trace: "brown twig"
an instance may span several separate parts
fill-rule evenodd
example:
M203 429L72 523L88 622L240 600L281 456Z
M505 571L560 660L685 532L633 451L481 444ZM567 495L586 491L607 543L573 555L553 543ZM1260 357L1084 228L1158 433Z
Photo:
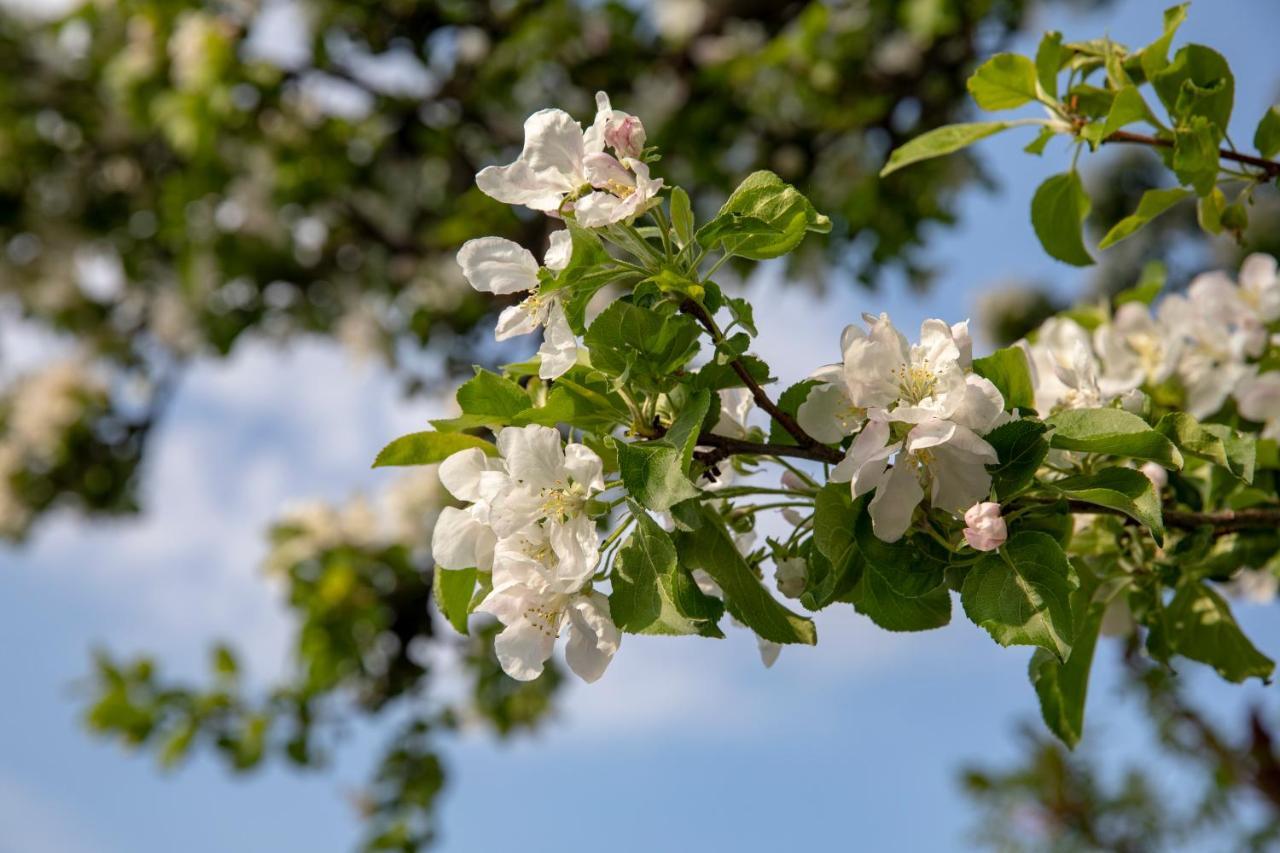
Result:
M819 453L826 451L833 455L804 457L829 461L833 458L837 462L844 456L822 444L805 432L792 416L781 410L772 400L739 359L735 358L730 361L730 366L751 392L757 405L774 419L799 443L800 447ZM680 306L680 311L694 317L707 331L718 345L724 340L724 336L712 317L703 306L691 299L686 299Z
M1251 155L1243 154L1227 149L1219 149L1219 158L1264 170L1270 179L1280 177L1280 163ZM1172 140L1124 131L1115 131L1101 141L1105 143L1118 143L1139 144L1155 147L1170 148L1174 146Z
M839 463L844 457L843 453L826 445L818 444L807 447L770 443L757 443L704 432L699 437L697 442L699 446L713 448L702 460L711 466L729 456L738 455L762 455L790 457L824 462L834 464Z

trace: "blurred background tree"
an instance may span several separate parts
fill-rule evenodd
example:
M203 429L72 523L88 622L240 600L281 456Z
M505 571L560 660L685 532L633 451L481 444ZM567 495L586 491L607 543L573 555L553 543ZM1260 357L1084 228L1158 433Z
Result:
M466 287L452 259L458 245L474 235L501 234L539 250L550 224L487 201L473 187L474 172L515 153L526 114L553 103L587 119L597 89L610 91L616 106L642 115L668 181L698 189L697 206L712 210L744 174L767 167L800 186L835 223L831 240L812 244L792 274L819 287L874 286L891 273L924 288L931 274L922 245L928 229L952 223L960 190L990 182L969 158L936 159L882 181L875 177L888 151L914 135L967 116L966 77L978 58L999 48L1048 0L792 0L656 0L652 3L425 0L93 0L35 19L0 3L0 322L42 330L67 343L73 357L0 387L0 537L20 542L53 507L107 515L136 512L147 443L187 365L230 355L241 340L331 336L396 373L408 393L429 394L463 366L500 360L478 332L501 306ZM435 744L459 725L484 725L504 735L533 726L551 707L557 674L524 686L501 676L484 637L462 641L430 610L429 526L445 498L429 475L413 476L376 505L318 506L275 523L267 572L282 583L298 624L293 672L265 693L245 683L232 648L213 649L209 681L197 687L167 679L152 661L97 658L87 719L92 729L176 764L195 747L210 748L240 771L274 757L322 768L348 720L377 714L401 723L357 806L368 819L367 849L414 850L434 837L433 805L444 778ZM1006 815L1044 807L1047 790L1118 817L1121 828L1100 838L1158 846L1148 788L1109 790L1053 747L1031 741L1027 768L972 777L974 790ZM1174 287L1217 259L1196 236L1191 207L1162 218L1106 257L1093 285L1100 296L1129 285L1148 260L1165 261ZM991 301L985 323L993 341L1012 341L1060 306L1050 293L1024 288ZM1119 219L1160 174L1135 151L1097 179L1114 196L1094 209L1098 234ZM1241 247L1276 251L1275 198L1262 199ZM459 697L433 694L430 673L442 654L460 665L468 689Z

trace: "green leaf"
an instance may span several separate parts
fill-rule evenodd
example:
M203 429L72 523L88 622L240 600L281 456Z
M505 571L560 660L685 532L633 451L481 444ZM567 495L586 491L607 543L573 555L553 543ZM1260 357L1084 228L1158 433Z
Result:
M725 604L730 613L766 640L781 643L816 644L816 630L811 620L791 612L770 595L736 548L720 516L705 503L697 507L700 524L695 532L678 532L672 537L681 561L691 569L703 569L719 585L725 596Z
M1224 678L1237 683L1253 677L1269 682L1274 669L1274 662L1258 650L1243 633L1224 599L1202 582L1191 582L1179 587L1166 612L1171 627L1170 635L1175 651L1183 656L1211 666Z
M1215 186L1210 193L1199 197L1197 201L1197 221L1201 228L1207 233L1216 235L1221 233L1223 229L1222 217L1228 205L1225 195L1219 187Z
M1074 748L1082 738L1089 677L1097 641L1105 614L1112 595L1096 596L1084 609L1073 638L1071 651L1064 662L1044 649L1036 649L1029 664L1029 676L1039 699L1042 716L1047 726L1070 748Z
M891 543L879 539L874 533L869 512L862 512L854 528L855 541L866 563L868 572L878 574L884 586L897 595L906 598L918 598L929 594L943 585L950 556L933 540L925 536L907 537Z
M610 614L618 629L631 633L675 635L701 634L705 636L723 636L715 624L723 610L721 602L702 593L688 571L678 565L675 547L669 535L640 507L632 504L631 511L636 521L634 530L618 551L611 576Z
M1051 417L1046 421L1053 429L1050 439L1050 447L1105 454L1154 461L1169 469L1180 469L1183 461L1179 451L1168 438L1153 429L1140 417L1118 409L1100 408L1067 410Z
M1170 63L1150 77L1150 81L1177 126L1186 126L1194 117L1201 117L1216 128L1218 139L1229 125L1234 99L1234 78L1226 59L1215 50L1199 44L1188 44L1181 48Z
M904 167L920 161L946 155L960 150L984 138L1018 125L1012 122L996 121L957 124L949 125L935 129L914 138L892 152L888 161L879 174L882 178Z
M1043 36L1039 44L1035 59L1036 77L1045 94L1052 100L1056 100L1058 96L1058 74L1061 69L1063 60L1062 37L1061 33L1056 31L1048 31Z
M1137 284L1133 287L1121 291L1114 296L1113 303L1116 307L1131 302L1136 302L1149 306L1162 291L1166 283L1167 274L1165 266L1160 260L1151 260L1144 265Z
M1042 422L1024 419L1009 422L993 429L983 437L995 449L999 462L988 467L996 494L1001 501L1006 501L1034 483L1035 476L1049 449L1049 445L1044 437L1047 427Z
M685 473L684 450L667 440L633 443L616 440L614 444L617 451L620 474L627 492L644 507L657 511L667 511L675 504L697 496L701 493Z
M689 196L682 187L674 187L671 193L670 203L672 226L681 247L687 246L693 239L694 231L694 219Z
M590 351L593 366L610 375L654 382L666 388L674 379L673 374L687 363L698 350L699 328L695 320L683 314L665 315L621 300L612 303L598 316L587 330L584 341Z
M946 586L941 586L922 596L916 597L905 597L898 593L889 585L881 571L866 568L851 596L855 609L883 629L896 632L933 630L949 624L951 617L951 598Z
M1175 174L1181 183L1191 185L1199 196L1209 195L1215 188L1219 164L1218 144L1220 136L1216 128L1202 117L1197 116L1186 126L1175 131L1173 153L1171 163Z
M854 539L853 531L858 518L863 511L863 499L853 499L848 484L828 483L818 493L815 502L812 545L809 557L809 579L800 601L809 610L819 610L848 595L861 578L863 563Z
M395 439L380 451L372 467L426 465L440 462L457 452L474 447L479 448L491 457L497 455L497 449L491 442L465 433L437 432L426 431L409 434Z
M466 635L468 631L467 619L471 609L472 596L475 589L477 571L474 567L457 570L451 570L434 567L433 572L433 595L437 608L458 633Z
M1254 136L1254 146L1262 158L1270 158L1280 152L1280 105L1273 105L1267 109L1256 128Z
M1037 68L1029 58L1018 54L1002 53L995 55L981 65L968 79L967 88L979 107L988 111L998 111L1016 108L1036 99Z
M1174 35L1186 17L1186 10L1190 3L1183 3L1165 10L1163 17L1163 30L1162 35L1141 51L1141 64L1145 77L1150 80L1168 65L1168 51Z
M972 367L974 372L992 382L1003 395L1006 409L1034 410L1035 403L1033 386L1025 352L1021 347L1011 346L994 351L991 355L973 360Z
M1160 498L1149 479L1141 472L1130 468L1108 467L1094 473L1069 477L1046 484L1055 491L1067 498L1113 509L1123 513L1149 528L1158 545L1163 545L1164 531Z
M725 249L738 256L755 260L774 258L794 250L803 239L806 232L827 233L830 229L830 220L817 212L807 198L772 172L762 170L749 175L732 193L715 219L698 231L697 240L709 249L712 242L725 241ZM755 221L774 229L778 233L751 233L729 240L723 231L725 223Z
M693 453L705 419L710 406L711 396L707 390L699 390L690 395L689 399L666 433L665 439L680 450L682 471L687 475L690 469Z
M1167 189L1154 189L1145 191L1135 212L1121 220L1109 230L1099 243L1099 249L1105 249L1129 237L1151 221L1191 194L1188 190L1178 187Z
M490 371L475 366L475 375L458 388L455 396L463 415L455 418L431 420L432 425L438 430L453 432L480 427L498 427L513 424L519 415L530 406L530 399L526 391L516 383Z
M1216 424L1202 424L1190 415L1180 412L1171 412L1162 417L1156 426L1156 430L1167 437L1183 452L1216 464L1226 469L1237 478L1247 483L1252 483L1255 469L1257 444L1254 437L1237 432L1224 425Z
M1022 531L1014 534L998 551L983 555L965 577L961 592L962 603L969 618L1002 645L1030 645L1044 648L1063 661L1071 651L1073 628L1070 596L1076 584L1073 572L1062 549L1053 537L1037 531Z
M1077 266L1087 266L1094 262L1083 244L1083 223L1091 208L1091 204L1076 171L1051 176L1040 185L1033 197L1031 208L1033 226L1042 245L1051 256L1063 262Z
M1057 134L1054 130L1048 127L1042 127L1033 141L1027 145L1023 149L1026 153L1033 154L1038 156L1042 154L1050 140Z

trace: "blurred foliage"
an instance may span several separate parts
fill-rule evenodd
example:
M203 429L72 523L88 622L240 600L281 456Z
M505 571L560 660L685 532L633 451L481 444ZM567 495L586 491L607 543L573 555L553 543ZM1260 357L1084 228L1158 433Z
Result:
M437 372L487 359L473 327L500 307L465 286L452 255L468 237L496 233L540 249L550 224L485 200L473 186L476 170L515 154L526 114L552 103L589 118L595 90L607 90L618 108L643 113L650 141L666 151L658 172L671 181L704 189L694 205L706 213L748 172L768 167L800 187L836 225L831 239L795 265L796 278L874 284L893 268L921 287L930 277L921 241L931 225L951 223L958 192L984 179L971 160L950 157L882 181L875 176L888 151L920 132L964 117L966 78L977 57L1001 46L1045 0L657 0L649 5L577 0L314 0L261 4L256 0L92 0L55 19L26 20L0 8L0 310L77 348L89 392L74 410L24 403L18 385L0 389L0 536L19 540L44 511L67 504L103 514L134 511L146 443L189 361L227 356L246 335L283 341L300 334L328 335L383 361L417 391ZM548 712L558 677L553 670L531 685L505 679L492 657L488 628L450 641L428 604L431 576L418 531L412 534L316 536L293 518L275 528L270 574L282 582L298 625L292 669L276 686L262 689L244 675L231 648L218 649L205 684L166 678L149 658L123 662L101 652L88 691L92 729L175 765L197 748L213 750L237 771L274 759L321 768L350 721L374 716L397 726L358 806L368 819L365 850L416 850L435 836L434 802L444 778L436 747L449 730L475 724L505 735L531 727ZM466 689L455 699L430 689L437 655L456 660ZM32 449L15 440L13 413L20 403L55 447Z
M1102 751L1071 754L1058 742L1029 728L1022 733L1022 756L1011 766L999 769L971 768L963 776L964 789L982 812L975 840L987 848L1003 851L1101 851L1125 853L1172 850L1270 851L1280 846L1280 757L1274 709L1254 708L1244 720L1224 720L1193 705L1175 673L1147 660L1134 639L1125 653L1125 689L1133 693L1153 725L1154 752L1116 777L1115 768L1101 766ZM1171 791L1174 779L1191 780L1189 796Z

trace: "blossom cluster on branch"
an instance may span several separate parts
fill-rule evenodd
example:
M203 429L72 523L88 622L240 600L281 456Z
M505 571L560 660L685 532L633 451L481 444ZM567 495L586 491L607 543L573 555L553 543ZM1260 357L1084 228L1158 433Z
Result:
M473 611L493 614L503 626L494 643L500 665L513 679L536 680L563 633L569 667L587 682L601 677L626 634L723 636L723 617L756 633L767 665L784 645L816 643L813 621L775 598L763 582L771 570L778 593L808 612L845 604L891 631L927 630L949 623L955 591L967 616L1001 644L1034 646L1031 675L1049 726L1069 744L1081 736L1087 674L1103 623L1143 633L1149 654L1165 662L1176 654L1209 664L1228 679L1269 678L1274 666L1241 632L1221 591L1243 571L1276 571L1280 516L1276 491L1280 290L1274 258L1251 256L1236 281L1221 272L1200 276L1186 292L1159 296L1164 282L1153 275L1109 304L1066 311L1014 346L975 358L967 322L925 321L913 343L882 313L846 327L838 360L774 396L770 367L750 351L758 331L751 302L722 292L713 276L729 258L757 261L783 256L830 225L803 195L768 171L750 175L715 214L699 223L685 191L650 175L658 160L637 117L614 111L601 93L595 120L585 129L562 110L541 110L526 121L524 146L514 163L481 170L476 182L492 197L561 220L541 264L522 246L492 236L468 242L457 255L466 279L480 292L520 296L498 319L497 340L543 328L543 344L533 358L493 372L480 369L456 391L459 414L387 445L375 465L439 464L440 482L460 504L441 511L433 535L435 605L463 633ZM754 408L768 417L767 427L751 423Z

